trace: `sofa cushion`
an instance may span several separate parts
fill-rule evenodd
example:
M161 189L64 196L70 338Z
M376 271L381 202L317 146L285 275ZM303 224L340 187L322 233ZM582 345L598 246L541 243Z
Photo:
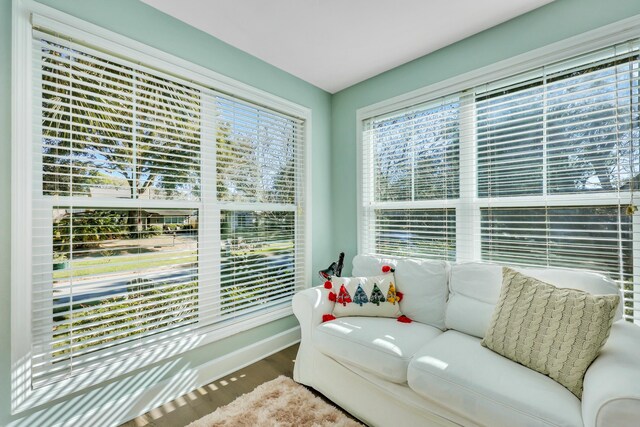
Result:
M361 316L378 317L390 317L397 318L402 315L399 306L399 299L396 293L395 279L393 273L389 273L370 277L333 277L330 281L335 302L333 313L335 317Z
M454 412L473 420L481 425L500 426L582 426L581 401L565 388L548 377L509 360L480 345L480 339L454 331L447 331L424 345L415 355L408 368L408 384L416 392L427 399L433 401Z
M550 377L566 387L580 399L582 395L582 386L584 374L608 338L613 318L620 299L620 295L600 295L596 296L580 290L559 288L518 272L508 267L503 267L503 284L500 297L487 332L481 344L499 354Z
M439 329L415 322L411 323L401 323L389 318L345 317L322 323L314 330L313 337L314 344L323 353L345 364L353 365L375 374L384 379L398 383L406 382L408 365L415 352L427 342L442 333Z
M502 286L502 265L483 263L465 263L452 266L449 287L450 293L448 302L446 306L446 327L478 337L483 338L489 326ZM561 288L571 288L585 291L595 295L614 294L619 294L619 289L613 281L601 275L584 271L562 269L556 268L528 268L516 267L516 271ZM619 305L615 320L621 318L622 305Z
M357 255L353 260L353 276L367 276L380 274L383 265L394 266L396 283L399 290L403 293L404 297L400 303L400 308L403 314L415 321L429 325L444 330L445 326L444 320L446 303L449 293L448 286L449 264L445 261L424 260L407 258L390 258L367 255Z

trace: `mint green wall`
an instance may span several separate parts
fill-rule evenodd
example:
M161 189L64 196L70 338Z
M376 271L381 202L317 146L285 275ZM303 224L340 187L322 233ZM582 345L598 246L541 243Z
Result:
M42 3L136 40L160 49L245 83L312 109L312 164L313 224L312 231L313 271L320 270L331 256L329 240L324 237L329 235L331 210L328 203L330 186L330 94L162 13L136 0L43 0ZM12 421L17 425L48 425L55 421L61 422L82 411L91 409L106 397L113 398L132 389L133 376L94 389L88 394L81 394L58 405L50 405L20 415L28 417L21 420L10 416L9 396L10 390L10 244L10 129L11 14L12 0L0 0L0 149L4 155L0 157L0 350L0 426L6 426ZM162 379L296 326L298 322L291 316L189 352L145 371L134 378L147 388ZM113 408L112 414L116 415L121 408ZM108 420L101 420L95 425L100 425Z
M356 180L356 110L363 107L446 79L596 28L640 13L640 0L556 0L556 1L512 20L384 73L334 94L332 98L332 159L333 219L333 252L346 251L348 261L357 251L357 224L356 211L357 207Z

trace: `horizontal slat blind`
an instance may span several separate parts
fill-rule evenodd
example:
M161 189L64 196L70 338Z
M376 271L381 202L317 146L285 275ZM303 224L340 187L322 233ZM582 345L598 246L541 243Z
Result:
M117 198L130 198L199 200L201 118L201 88L154 75L139 66L129 66L98 53L90 54L88 48L80 50L64 40L37 32L34 39L34 62L42 64L37 77L42 83L36 89L41 98L42 115L43 193L47 195Z
M448 209L378 209L374 210L375 220L375 247L377 253L399 256L424 256L437 259L455 259L455 226L456 222L455 209Z
M640 214L634 212L634 194L640 185L640 44L635 40L469 89L448 99L461 100L448 105L441 100L363 121L363 142L362 211L360 237L361 251L402 256L419 255L461 261L488 261L506 264L578 268L604 273L618 282L623 291L626 318L640 323ZM436 152L442 141L440 112L434 105L455 107L455 118L448 123L456 129L451 150L432 158L435 165L418 178L421 166L416 161L416 152ZM432 116L416 136L416 110ZM421 185L429 191L420 194Z
M216 95L218 131L217 144L217 178L218 200L224 202L270 203L283 205L294 211L295 202L302 197L296 184L301 178L301 168L296 167L304 161L304 153L299 144L304 132L303 123L295 119L224 96Z
M455 259L455 208L440 207L433 209L419 207L420 202L436 203L441 200L445 203L459 198L459 146L460 130L459 117L460 103L458 97L454 96L405 111L367 120L364 124L364 144L363 157L367 178L363 180L364 210L364 228L369 233L362 249L366 252L395 255L428 255L444 259Z
M484 259L506 262L513 264L565 266L605 272L617 278L621 272L619 267L624 267L630 273L632 265L632 249L631 217L625 213L624 207L599 205L594 207L579 206L504 208L482 208L482 255Z
M35 29L33 42L34 146L32 301L32 385L36 387L122 359L186 335L226 327L286 309L294 292L305 286L304 253L304 121L90 47Z
M304 149L300 142L304 133L303 123L295 119L224 96L216 96L219 128L217 143L217 199L226 207L221 213L221 316L226 317L253 311L256 306L265 302L288 301L304 282L301 267L304 242L303 223L300 219L298 207L303 207L302 187L298 184L303 182Z
M478 197L492 197L542 194L543 155L542 146L544 128L541 115L544 107L541 81L536 79L498 91L495 96L480 96L476 97L478 184Z

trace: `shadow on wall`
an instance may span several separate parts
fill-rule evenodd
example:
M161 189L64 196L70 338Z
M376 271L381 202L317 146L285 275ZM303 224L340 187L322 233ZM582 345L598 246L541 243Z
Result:
M51 402L52 406L38 410L37 408L20 413L21 418L10 423L7 427L82 425L101 425L110 424L108 420L125 420L156 407L169 400L193 390L197 385L197 373L191 369L191 363L185 361L183 357L178 357L124 378L114 379L103 386L75 396L58 399L59 403ZM15 394L12 398L13 405L25 400L25 394L30 388L28 378L13 378ZM198 344L190 340L177 350L183 352L193 348ZM168 384L160 381L181 365L181 367ZM139 358L134 357L128 360L132 366ZM145 398L150 395L155 396L150 401ZM29 372L25 368L22 372Z

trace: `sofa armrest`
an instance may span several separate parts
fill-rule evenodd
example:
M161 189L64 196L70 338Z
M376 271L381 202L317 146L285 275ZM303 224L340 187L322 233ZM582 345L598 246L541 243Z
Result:
M582 411L584 427L626 426L637 425L640 414L640 327L631 323L622 320L614 323L612 327L610 336L601 352L588 369L585 375L582 402Z
M334 302L329 301L328 296L329 291L322 286L318 286L295 293L292 302L293 311L300 324L301 328L302 340L310 339L312 329L321 323L323 314L329 314L333 312Z

